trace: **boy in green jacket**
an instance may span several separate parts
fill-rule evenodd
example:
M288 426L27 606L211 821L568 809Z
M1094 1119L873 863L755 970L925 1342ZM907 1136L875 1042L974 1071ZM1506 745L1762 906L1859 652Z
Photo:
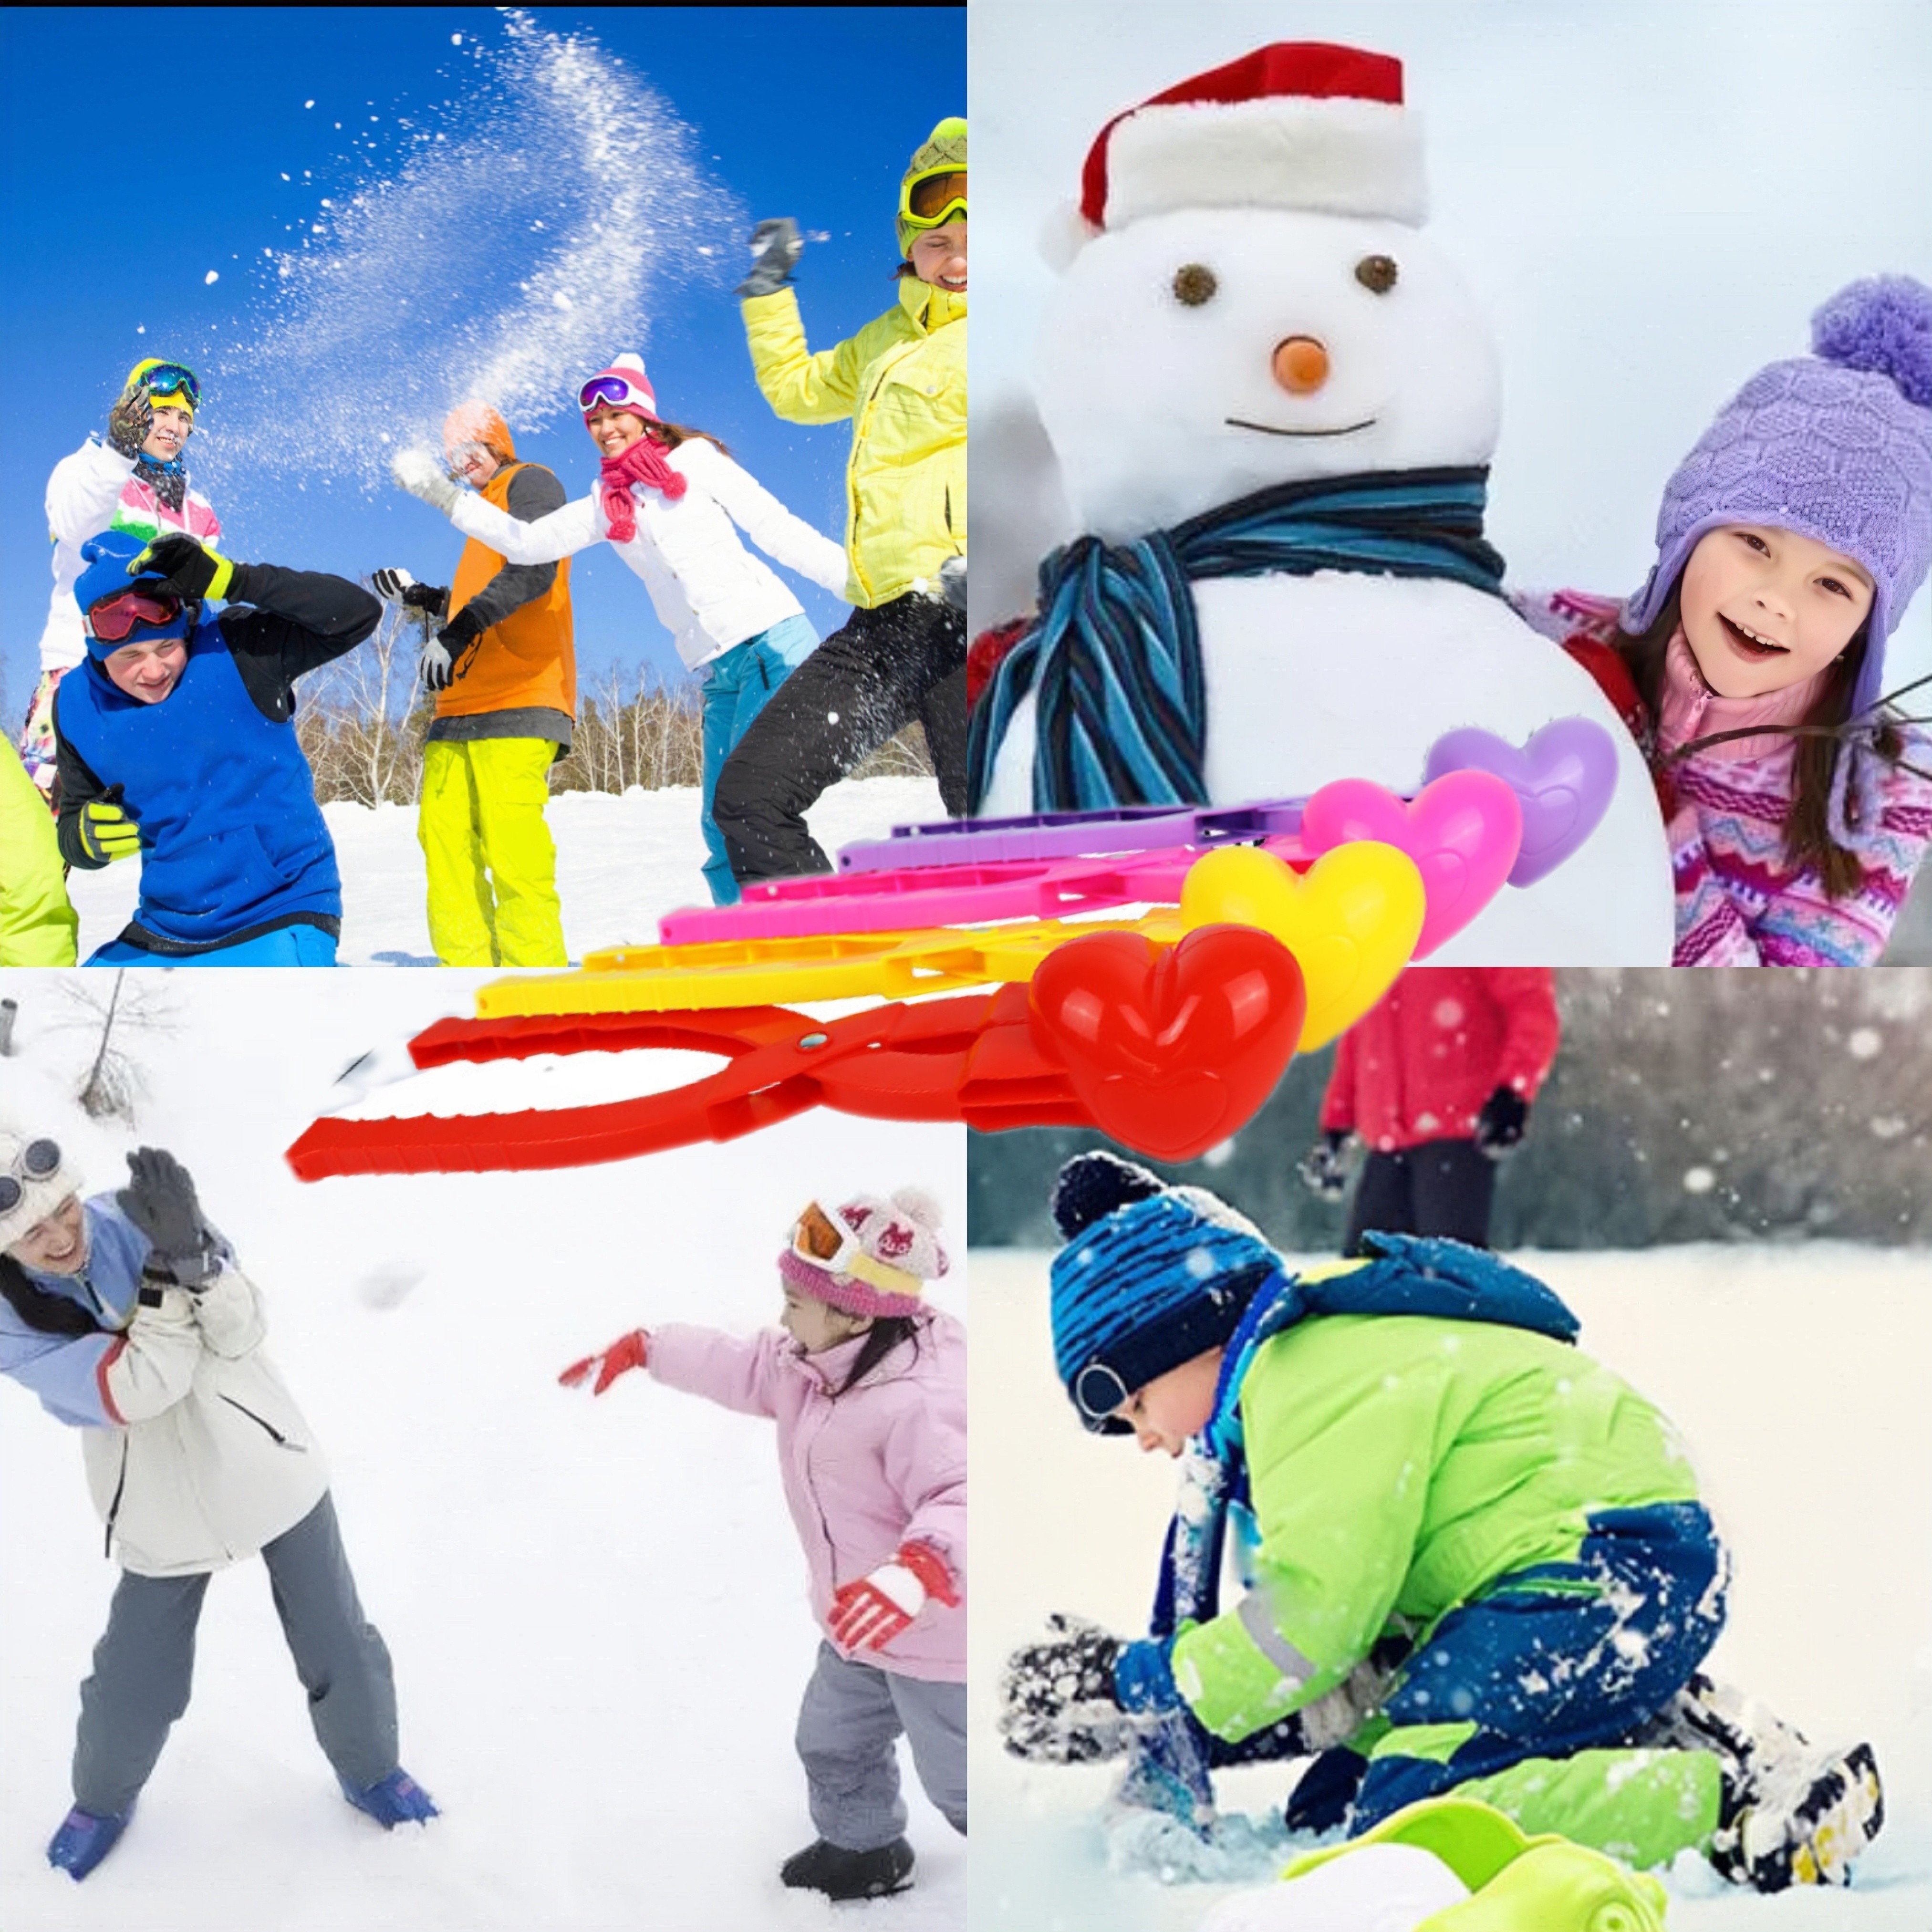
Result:
M1770 1891L1797 1882L1841 1882L1882 1817L1870 1748L1825 1753L1696 1674L1724 1622L1727 1558L1672 1426L1632 1388L1576 1349L1576 1320L1548 1288L1492 1255L1444 1240L1371 1234L1369 1256L1292 1274L1253 1226L1216 1197L1095 1153L1062 1171L1054 1210L1066 1245L1052 1264L1052 1318L1059 1373L1086 1426L1189 1457L1190 1490L1170 1530L1150 1636L1130 1643L1084 1625L1016 1653L1004 1682L1002 1729L1017 1754L1061 1762L1148 1751L1201 1803L1210 1765L1321 1753L1288 1808L1292 1828L1368 1829L1406 1805L1450 1790L1642 1867L1699 1849L1730 1878ZM1216 1600L1228 1532L1246 1594L1226 1610Z

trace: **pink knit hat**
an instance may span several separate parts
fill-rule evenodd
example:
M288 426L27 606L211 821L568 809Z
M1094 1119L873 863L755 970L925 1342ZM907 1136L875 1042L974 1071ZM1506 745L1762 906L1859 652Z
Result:
M907 1316L920 1311L924 1283L945 1275L950 1264L936 1232L943 1214L938 1202L921 1190L899 1189L889 1198L869 1195L855 1196L833 1210L810 1204L794 1225L791 1242L778 1258L782 1279L796 1291L850 1314L877 1316ZM842 1252L826 1258L830 1266L808 1259L810 1224L814 1214L837 1240Z

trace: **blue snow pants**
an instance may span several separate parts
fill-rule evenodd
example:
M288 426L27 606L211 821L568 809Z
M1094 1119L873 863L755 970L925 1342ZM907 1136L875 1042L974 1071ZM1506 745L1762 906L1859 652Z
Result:
M741 894L712 812L718 778L728 758L791 670L803 661L819 640L808 620L802 615L790 616L732 647L706 664L702 694L702 830L708 855L702 871L715 905L736 904Z
M1727 1564L1713 1524L1701 1504L1676 1503L1596 1513L1575 1563L1538 1565L1498 1580L1484 1595L1443 1616L1405 1664L1383 1708L1391 1728L1373 1745L1348 1822L1360 1833L1406 1805L1533 1758L1556 1757L1621 1743L1684 1686L1724 1627Z
M313 926L301 925L277 928L252 938L190 954L162 953L116 939L94 950L85 963L87 967L200 968L334 967L338 944L334 936Z

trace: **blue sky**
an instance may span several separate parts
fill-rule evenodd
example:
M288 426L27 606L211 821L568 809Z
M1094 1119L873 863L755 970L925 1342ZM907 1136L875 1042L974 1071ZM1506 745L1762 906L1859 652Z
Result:
M278 278L278 256L309 242L299 270L344 253L343 220L355 197L480 139L497 148L439 204L446 222L407 270L440 284L466 317L514 314L520 247L498 185L528 214L557 161L545 110L520 122L503 111L504 15L490 8L10 8L0 16L0 257L8 266L0 334L10 389L0 522L19 566L0 578L0 667L10 736L29 698L50 587L43 494L52 465L100 427L127 369L142 355L179 356L208 371L261 360L268 325L289 322L291 283ZM797 275L809 340L827 347L893 302L894 195L906 159L938 118L965 111L964 9L532 8L529 45L584 36L583 86L615 88L640 80L692 130L687 157L702 185L675 213L636 327L599 354L642 346L666 415L712 430L787 506L831 536L840 536L847 429L782 424L757 393L730 287L752 218L790 213L811 238ZM427 580L447 582L461 541L435 513L370 479L380 473L374 422L364 460L350 466L340 455L346 389L396 387L380 338L367 333L259 385L209 377L190 470L209 486L232 556L352 574L399 562ZM648 660L668 673L676 662L636 579L602 549L573 567L580 659L587 670ZM558 372L555 412L532 434L515 415L520 454L553 466L574 496L590 487L595 457L568 397L575 368ZM364 316L373 304L364 248L361 281L307 316ZM823 631L842 608L812 586L787 578ZM399 362L430 350L400 317ZM128 94L147 74L162 84L147 102ZM452 214L451 193L469 197L468 229ZM460 339L444 310L436 353ZM575 181L580 203L599 192L586 170Z

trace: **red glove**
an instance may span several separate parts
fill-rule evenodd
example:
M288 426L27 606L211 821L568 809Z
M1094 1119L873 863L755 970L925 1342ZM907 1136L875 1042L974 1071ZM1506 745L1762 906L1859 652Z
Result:
M649 1335L641 1329L629 1332L600 1353L579 1360L565 1370L558 1378L561 1384L572 1388L581 1387L594 1369L597 1372L592 1394L601 1396L621 1374L647 1366Z
M953 1607L961 1601L951 1574L940 1555L926 1544L913 1542L901 1545L892 1561L878 1568L865 1578L845 1584L834 1594L829 1625L834 1640L848 1648L878 1650L910 1626L929 1598Z

